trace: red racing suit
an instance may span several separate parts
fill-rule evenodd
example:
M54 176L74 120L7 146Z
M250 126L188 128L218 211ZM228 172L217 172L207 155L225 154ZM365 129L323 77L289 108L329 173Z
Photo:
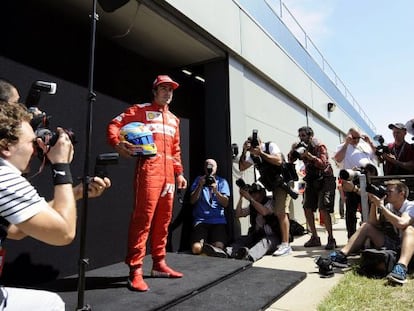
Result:
M133 105L115 118L109 124L107 130L108 141L113 147L120 142L119 136L120 128L129 122L142 122L151 130L157 149L157 154L152 157L137 157L134 182L135 198L134 209L130 220L128 238L128 249L125 263L131 267L142 266L143 260L146 254L146 245L149 233L151 237L151 253L154 263L165 259L168 230L172 215L175 183L175 175L182 174L183 170L181 159L179 124L179 119L169 111L168 106L161 106L155 103L147 103Z

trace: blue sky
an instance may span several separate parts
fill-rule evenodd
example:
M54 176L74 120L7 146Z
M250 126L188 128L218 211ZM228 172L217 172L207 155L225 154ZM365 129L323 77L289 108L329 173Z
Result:
M392 132L388 128L389 123L399 122L404 123L414 118L414 40L414 1L410 0L380 1L376 0L282 0L308 34L311 39L376 127L378 134L382 134L387 142L393 142ZM410 143L412 136L408 134L407 139Z

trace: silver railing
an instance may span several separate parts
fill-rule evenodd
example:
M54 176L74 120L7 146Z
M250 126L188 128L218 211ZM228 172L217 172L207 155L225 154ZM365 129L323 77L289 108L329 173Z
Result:
M339 77L309 36L282 0L264 0L267 5L271 10L285 25L302 46L309 54L334 84L347 100L359 114L361 117L375 133L376 128L365 112L359 104L343 81Z

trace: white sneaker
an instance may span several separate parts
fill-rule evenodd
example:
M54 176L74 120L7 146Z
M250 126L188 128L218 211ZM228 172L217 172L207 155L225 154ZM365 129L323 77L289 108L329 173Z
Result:
M276 256L283 256L291 254L292 250L291 246L288 244L281 244L279 248L271 255Z

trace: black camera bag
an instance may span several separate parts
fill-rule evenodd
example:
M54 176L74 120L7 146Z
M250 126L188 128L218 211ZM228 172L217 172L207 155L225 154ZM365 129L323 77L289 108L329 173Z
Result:
M388 275L392 270L394 266L397 262L397 252L393 250L383 249L378 250L376 249L366 249L361 252L360 264L358 269L358 273L365 276L372 278L382 278Z
M273 165L267 162L260 159L253 158L255 166L258 170L260 174L259 180L268 191L273 191L277 187L282 186L282 184L287 183L298 180L298 176L294 164L286 162L282 154L283 160L281 166ZM270 154L269 148L270 142L265 142L265 153Z

